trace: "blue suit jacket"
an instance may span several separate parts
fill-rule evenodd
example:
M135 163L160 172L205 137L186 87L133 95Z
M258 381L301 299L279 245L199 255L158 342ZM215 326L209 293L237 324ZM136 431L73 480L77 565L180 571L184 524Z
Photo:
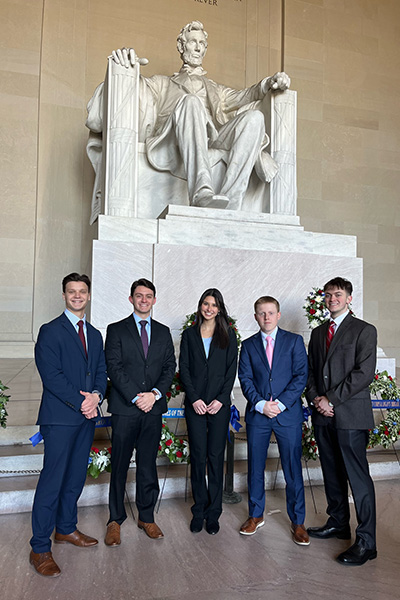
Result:
M86 358L81 341L73 325L64 314L41 327L35 348L35 362L42 380L43 388L42 398L37 423L39 425L77 425L83 422L85 418L80 410L84 397L79 390L91 392L96 389L104 395L106 390L107 378L102 336L99 331L87 322L87 334L88 358Z
M260 332L245 340L242 344L239 363L238 375L243 393L247 400L246 413L245 417L246 423L262 425L268 417L256 411L255 406L261 400L277 399L286 406L286 410L282 411L276 418L279 424L283 426L294 425L303 421L303 415L301 398L307 379L307 356L303 340L301 336L278 328L274 348L272 368L269 367Z

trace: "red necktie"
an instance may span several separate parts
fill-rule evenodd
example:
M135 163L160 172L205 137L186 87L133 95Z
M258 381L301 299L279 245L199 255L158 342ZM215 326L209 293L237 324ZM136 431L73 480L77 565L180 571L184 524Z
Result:
M326 342L326 352L328 353L329 348L331 344L335 331L335 326L336 328L335 322L332 320L331 320L327 335Z
M77 324L78 324L78 334L83 346L83 347L86 357L88 356L87 353L86 342L84 333L83 328L83 324L84 324L83 320L79 320Z

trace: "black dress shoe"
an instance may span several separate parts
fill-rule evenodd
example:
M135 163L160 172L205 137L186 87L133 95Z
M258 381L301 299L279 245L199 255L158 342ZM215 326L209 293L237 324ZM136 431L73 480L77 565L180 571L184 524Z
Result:
M352 566L360 566L364 564L369 560L375 559L377 557L377 553L376 549L368 549L361 545L360 542L355 542L352 546L342 553L337 557L337 561L342 564Z
M202 531L203 527L204 519L200 517L193 517L190 524L190 531L193 533L198 533Z
M326 539L335 537L339 539L351 539L351 533L350 528L343 528L331 527L326 524L320 527L310 527L306 529L310 537L322 539Z
M214 535L218 533L220 528L218 521L207 521L206 524L206 530L210 535Z

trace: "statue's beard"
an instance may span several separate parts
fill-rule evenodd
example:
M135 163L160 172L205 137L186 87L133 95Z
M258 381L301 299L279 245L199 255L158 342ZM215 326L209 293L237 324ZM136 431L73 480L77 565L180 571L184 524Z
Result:
M181 56L183 63L193 67L202 66L202 61L204 57L196 55L194 55L190 52L187 52L185 50Z

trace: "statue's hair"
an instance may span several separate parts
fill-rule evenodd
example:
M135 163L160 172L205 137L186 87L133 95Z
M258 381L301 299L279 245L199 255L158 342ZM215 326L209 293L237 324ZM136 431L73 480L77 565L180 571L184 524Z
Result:
M199 21L195 20L183 27L180 32L177 39L177 48L181 56L184 51L184 43L186 40L186 34L192 31L200 31L204 34L206 41L206 46L208 45L207 42L208 35L204 28L203 24Z

